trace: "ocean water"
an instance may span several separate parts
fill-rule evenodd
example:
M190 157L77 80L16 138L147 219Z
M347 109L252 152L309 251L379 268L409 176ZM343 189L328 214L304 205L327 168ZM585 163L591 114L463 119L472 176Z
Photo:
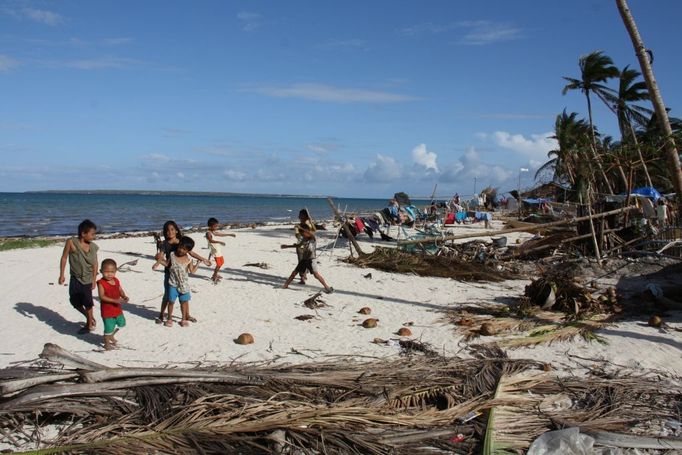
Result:
M166 220L175 220L181 228L205 226L208 218L215 217L222 223L284 222L297 220L298 211L306 206L314 219L331 219L332 212L326 198L261 196L257 195L213 195L141 194L31 193L0 193L0 237L13 236L46 236L75 234L79 223L87 218L96 223L100 233L160 230ZM336 205L350 212L370 212L386 207L387 199L333 198Z

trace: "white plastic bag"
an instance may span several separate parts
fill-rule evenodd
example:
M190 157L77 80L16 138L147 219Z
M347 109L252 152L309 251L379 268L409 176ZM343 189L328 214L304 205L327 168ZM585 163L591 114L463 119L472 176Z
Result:
M532 444L528 450L527 455L550 455L554 454L571 455L590 455L595 441L592 437L585 435L581 435L578 426L561 430L547 432L538 437Z

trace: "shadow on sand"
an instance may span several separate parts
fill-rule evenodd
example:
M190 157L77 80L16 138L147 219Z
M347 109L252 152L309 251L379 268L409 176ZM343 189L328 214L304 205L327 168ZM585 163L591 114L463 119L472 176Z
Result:
M15 308L18 313L28 318L34 318L50 326L57 332L64 335L72 336L99 347L101 346L102 337L100 332L79 334L78 331L82 328L82 324L65 319L62 315L50 309L27 302L19 302L15 304ZM69 305L69 310L75 311Z

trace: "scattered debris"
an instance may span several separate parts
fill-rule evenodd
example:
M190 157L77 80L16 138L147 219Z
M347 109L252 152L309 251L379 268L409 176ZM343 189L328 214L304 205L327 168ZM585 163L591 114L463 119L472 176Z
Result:
M256 263L250 263L244 264L244 267L255 267L263 269L269 269L272 267L267 263L263 262L260 262Z
M372 253L357 257L349 257L347 261L362 267L370 267L390 272L409 273L426 276L446 277L464 281L501 281L517 277L517 274L507 270L498 270L495 266L485 263L474 263L454 257L410 253L391 248L377 247Z
M656 428L679 428L679 385L661 378L621 374L602 377L595 375L555 377L541 361L508 358L499 348L483 347L472 352L473 358L441 357L429 346L411 339L398 341L406 358L373 361L369 370L367 363L348 360L292 365L269 365L238 364L217 368L107 368L65 351L58 355L49 355L39 364L3 370L0 392L0 427L10 430L0 434L0 442L22 449L80 453L249 453L255 450L272 453L282 445L292 452L348 453L350 448L357 453L497 453L502 449L524 454L536 438L550 430L574 426L595 438L595 447L613 447L613 441L651 441L668 450L680 450L680 440L661 437ZM40 438L44 430L56 426L61 430L49 438ZM69 367L60 363L61 356L80 366ZM557 407L551 405L568 400L571 406ZM313 357L293 348L292 354Z
M328 306L321 297L322 292L318 292L307 299L303 302L303 306L307 307L307 308L315 310L321 308L328 307Z
M305 321L312 319L316 318L315 317L314 315L300 315L293 318L295 319Z

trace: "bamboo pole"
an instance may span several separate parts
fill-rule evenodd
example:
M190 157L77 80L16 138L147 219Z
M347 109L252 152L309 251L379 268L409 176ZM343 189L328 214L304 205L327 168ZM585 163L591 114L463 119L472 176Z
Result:
M553 227L562 226L593 219L599 219L603 217L614 215L636 209L636 207L631 206L597 214L564 220L524 227L506 229L495 231L487 231L476 233L438 237L432 237L416 240L408 240L396 242L399 245L405 245L434 242L439 241L457 240L476 237L490 237L515 232L534 232Z
M342 227L347 237L351 243L355 248L359 256L361 257L366 255L361 249L352 233L348 227L347 223L343 221ZM342 218L341 215L330 197L328 197L327 200L335 216L340 219ZM351 254L352 256L352 249Z

